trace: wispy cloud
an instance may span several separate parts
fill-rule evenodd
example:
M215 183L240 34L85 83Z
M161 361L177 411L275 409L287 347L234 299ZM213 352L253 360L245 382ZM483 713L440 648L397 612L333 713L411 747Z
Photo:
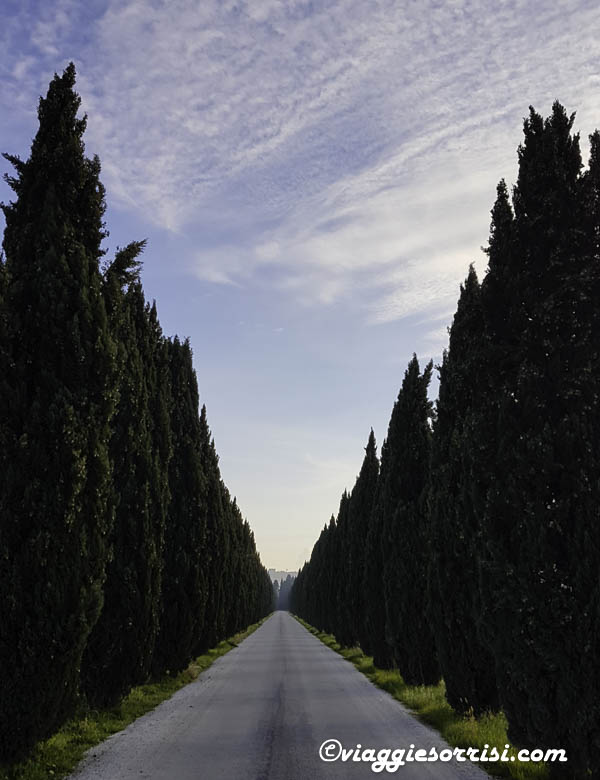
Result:
M494 175L471 155L459 171L450 160L444 170L425 170L417 158L408 164L403 154L397 160L342 181L307 199L277 227L270 231L268 242L255 245L229 246L196 253L192 266L200 278L211 279L216 266L226 279L246 279L266 265L279 271L277 284L306 305L331 303L340 299L353 300L367 321L374 324L424 312L432 316L453 311L460 284L470 262L478 262L482 271L483 256L479 248L486 240L487 222L494 189ZM401 182L397 187L387 182L394 179Z
M520 0L401 4L391 1L334 0L330 3L268 0L177 0L111 0L101 8L91 5L84 20L75 0L57 0L49 10L24 6L4 34L6 67L11 71L8 95L22 102L38 85L32 64L72 54L79 62L79 87L90 116L87 147L100 153L111 200L194 242L188 265L202 280L237 285L271 267L271 282L306 305L352 299L368 323L380 323L425 310L436 316L456 299L457 286L485 239L496 179L514 174L514 149L520 138L520 120L531 101L543 112L557 96L579 111L587 133L600 112L595 52L600 23L600 8L593 2L532 4ZM77 25L87 24L87 35L77 34ZM10 36L21 41L19 57Z

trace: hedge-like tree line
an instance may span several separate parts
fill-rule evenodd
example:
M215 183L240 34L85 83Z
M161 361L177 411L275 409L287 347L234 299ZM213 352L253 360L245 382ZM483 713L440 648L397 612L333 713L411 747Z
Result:
M133 242L103 264L105 193L99 178L100 160L85 158L83 139L87 119L77 117L80 99L74 91L75 69L72 63L60 77L56 75L39 107L39 128L27 161L5 154L16 173L5 178L17 196L3 208L6 220L0 278L0 763L23 758L37 741L50 735L83 704L93 708L114 705L136 684L184 669L193 657L268 613L274 607L271 581L257 554L252 532L223 483L204 407L199 414L199 397L190 344L163 336L155 305L146 301L140 280L142 242Z
M511 739L521 747L567 749L569 777L600 773L600 193L600 133L593 133L588 168L583 169L578 135L572 132L573 120L557 102L546 120L532 109L524 123L524 139L518 150L518 178L511 195L501 180L492 212L487 271L481 285L472 266L462 288L441 367L439 395L435 409L428 399L431 363L421 372L415 356L409 364L391 418L379 465L372 433L361 472L350 495L344 492L338 514L323 530L291 593L291 610L348 645L358 643L381 668L397 667L407 683L430 684L444 677L449 704L461 713L505 710Z

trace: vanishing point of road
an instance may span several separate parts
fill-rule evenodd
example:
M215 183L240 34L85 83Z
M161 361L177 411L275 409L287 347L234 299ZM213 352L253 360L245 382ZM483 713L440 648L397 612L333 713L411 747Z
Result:
M374 685L351 664L323 644L287 613L278 611L238 646L214 663L192 683L120 732L89 751L71 780L285 780L330 780L377 777L368 763L341 760L325 762L318 756L321 744L335 738L345 749L410 749L441 750L448 747L439 734L411 716L403 706ZM470 761L460 762L406 763L393 773L404 780L483 780L489 777ZM380 776L391 776L384 770Z

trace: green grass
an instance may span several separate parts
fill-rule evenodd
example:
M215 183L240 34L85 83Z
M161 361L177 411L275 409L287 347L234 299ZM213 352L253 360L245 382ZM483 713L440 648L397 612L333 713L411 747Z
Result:
M416 717L436 729L450 746L464 748L472 747L482 749L487 744L491 748L495 746L501 754L508 742L507 733L507 722L504 714L486 714L478 718L461 716L450 707L445 696L445 686L443 682L435 686L407 686L397 670L381 670L374 666L372 657L364 655L359 648L343 648L332 635L321 632L298 617L294 616L304 627L329 647L340 654L379 687L407 706ZM531 762L519 762L516 758L517 750L511 747L508 755L515 756L515 762L480 763L476 765L494 776L515 778L515 780L549 780L547 764Z
M88 749L98 744L114 733L123 730L126 726L170 697L178 690L194 680L218 658L224 655L257 629L268 618L264 619L242 631L197 658L182 672L176 676L166 676L159 681L136 687L115 709L88 712L66 723L60 731L47 740L37 745L28 760L6 769L0 769L0 780L59 780L72 772Z

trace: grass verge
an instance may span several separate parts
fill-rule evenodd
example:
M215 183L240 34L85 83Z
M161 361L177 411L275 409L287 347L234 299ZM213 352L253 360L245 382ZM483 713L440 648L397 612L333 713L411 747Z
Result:
M195 659L184 671L173 677L165 676L161 680L137 687L115 708L102 711L91 711L66 723L61 730L47 740L38 744L28 759L7 769L0 769L0 780L60 780L73 771L87 750L101 742L111 735L121 730L171 696L178 690L194 680L218 658L224 655L262 625L268 618L264 618Z
M486 744L491 748L495 746L500 754L509 742L507 735L507 722L503 713L484 715L478 718L461 716L451 708L445 697L445 686L443 681L436 686L407 686L397 670L382 670L374 666L372 657L364 655L359 648L344 648L337 641L334 636L318 630L294 614L299 622L326 645L344 657L376 685L389 693L396 699L406 705L418 719L436 728L450 746L464 748L473 747L482 750ZM510 746L509 755L516 758L509 763L480 763L476 765L493 776L515 778L515 780L548 780L549 772L546 764L535 762L520 762L517 758L517 749Z

